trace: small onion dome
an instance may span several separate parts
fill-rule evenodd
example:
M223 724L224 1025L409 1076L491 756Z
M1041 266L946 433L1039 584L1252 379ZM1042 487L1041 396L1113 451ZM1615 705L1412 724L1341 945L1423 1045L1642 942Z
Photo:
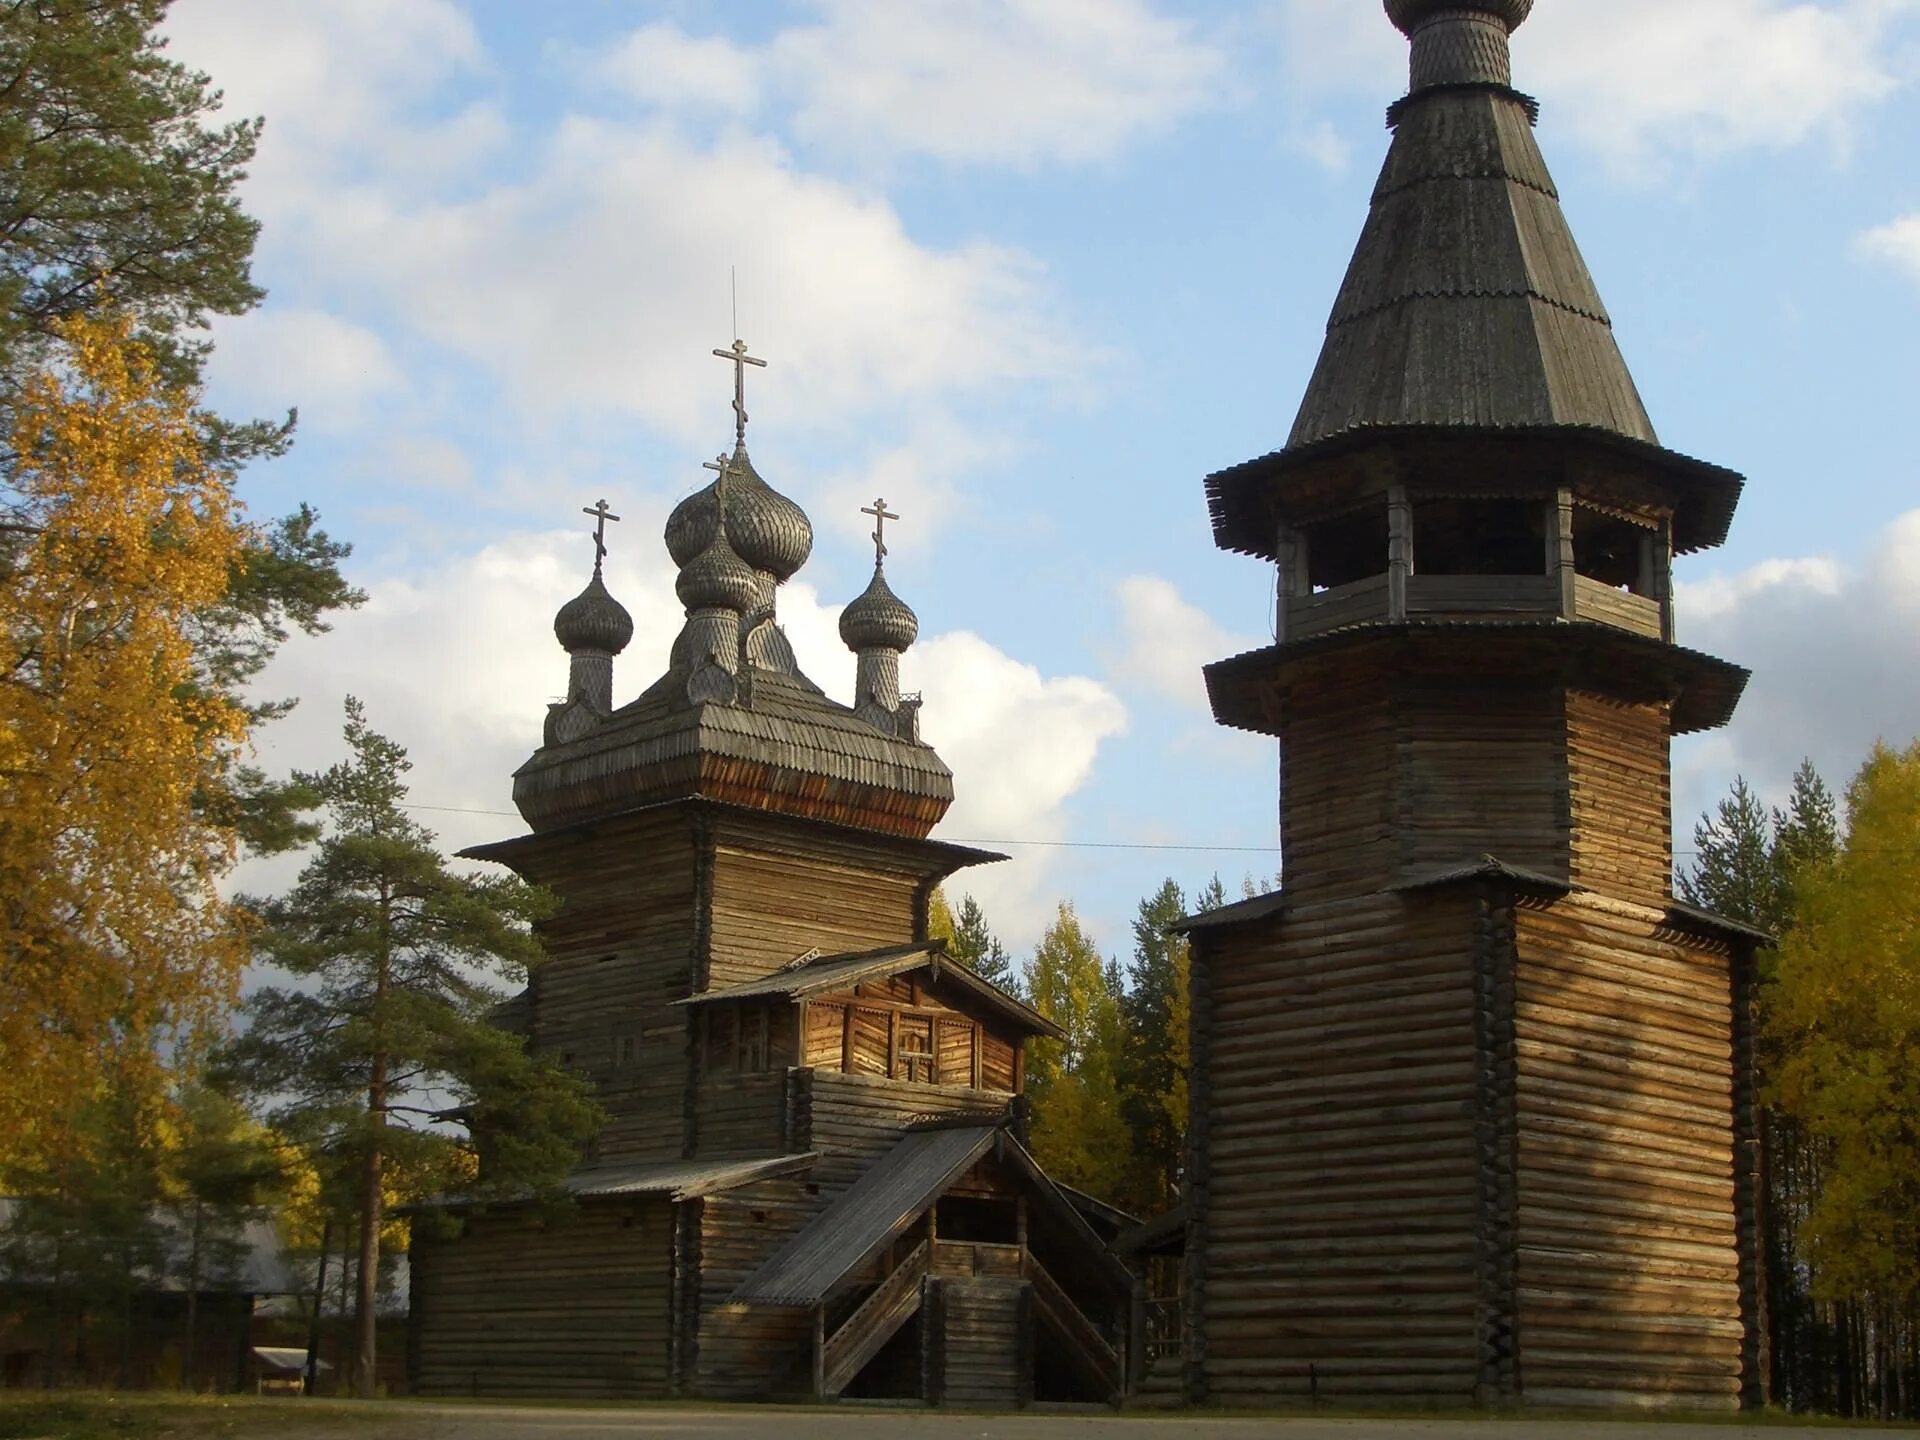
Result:
M753 468L743 444L735 450L727 482L726 531L735 553L753 569L772 574L778 582L787 580L803 566L811 552L813 533L810 521L799 505L769 487ZM669 516L664 540L676 564L685 566L712 545L718 511L717 494L719 479L683 500Z
M759 596L759 581L753 569L734 549L722 535L681 569L675 585L677 595L689 611L711 608L724 608L744 613L753 607Z
M605 588L598 568L586 588L558 611L554 623L554 632L560 644L570 653L585 650L598 650L617 656L631 640L635 629L630 614Z
M917 639L918 623L916 614L890 590L880 566L876 565L873 578L865 592L844 608L839 621L840 635L849 648L857 652L876 649L903 652Z
M1385 9L1392 23L1405 34L1409 35L1428 20L1440 15L1483 15L1499 19L1511 33L1527 21L1535 0L1385 0Z

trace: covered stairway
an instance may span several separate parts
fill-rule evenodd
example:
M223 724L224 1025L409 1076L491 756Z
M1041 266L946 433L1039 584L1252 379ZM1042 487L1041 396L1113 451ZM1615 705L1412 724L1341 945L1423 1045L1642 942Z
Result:
M1121 1402L1129 1388L1134 1287L1130 1276L1004 1123L936 1123L912 1131L744 1282L730 1298L735 1303L812 1310L811 1391L819 1399L858 1394L922 1399L927 1403L1009 1407L1040 1398Z

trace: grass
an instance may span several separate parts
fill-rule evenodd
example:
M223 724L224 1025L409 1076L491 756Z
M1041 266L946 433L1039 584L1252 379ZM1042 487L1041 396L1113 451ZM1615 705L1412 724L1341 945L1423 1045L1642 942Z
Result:
M0 1440L213 1440L217 1437L266 1436L295 1431L311 1433L316 1424L331 1426L391 1419L391 1415L331 1402L243 1396L200 1397L94 1392L0 1393Z

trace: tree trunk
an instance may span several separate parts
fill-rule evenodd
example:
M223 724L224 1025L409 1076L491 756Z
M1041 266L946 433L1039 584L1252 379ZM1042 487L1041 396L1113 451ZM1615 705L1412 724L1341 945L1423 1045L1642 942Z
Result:
M192 1219L187 1282L185 1331L181 1378L183 1387L189 1391L196 1389L197 1366L196 1361L197 1328L204 1224L204 1205L196 1199Z
M317 1393L318 1370L322 1312L324 1308L327 1260L332 1236L332 1218L330 1214L324 1218L314 1287L313 1308L308 1329L307 1350L303 1376L303 1394L311 1396Z
M376 1310L379 1264L379 1239L382 1216L382 1157L379 1131L385 1096L385 1057L376 1055L369 1090L370 1128L361 1200L357 1287L357 1338L355 1364L355 1391L359 1398L370 1399L376 1396Z

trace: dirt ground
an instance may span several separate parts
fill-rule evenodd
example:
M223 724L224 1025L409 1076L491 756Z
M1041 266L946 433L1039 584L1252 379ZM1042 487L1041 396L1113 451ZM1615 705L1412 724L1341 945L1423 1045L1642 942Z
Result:
M566 1407L398 1402L358 1405L320 1401L235 1399L196 1401L158 1397L83 1395L40 1398L0 1394L0 1440L367 1440L642 1440L646 1437L686 1437L690 1440L884 1440L903 1435L932 1440L1172 1440L1176 1437L1215 1437L1219 1440L1634 1440L1731 1440L1737 1436L1834 1440L1920 1433L1910 1429L1738 1421L1635 1423L1634 1418L1429 1418L1241 1417L1184 1414L1032 1413L1014 1416L930 1412L914 1409L719 1407Z

